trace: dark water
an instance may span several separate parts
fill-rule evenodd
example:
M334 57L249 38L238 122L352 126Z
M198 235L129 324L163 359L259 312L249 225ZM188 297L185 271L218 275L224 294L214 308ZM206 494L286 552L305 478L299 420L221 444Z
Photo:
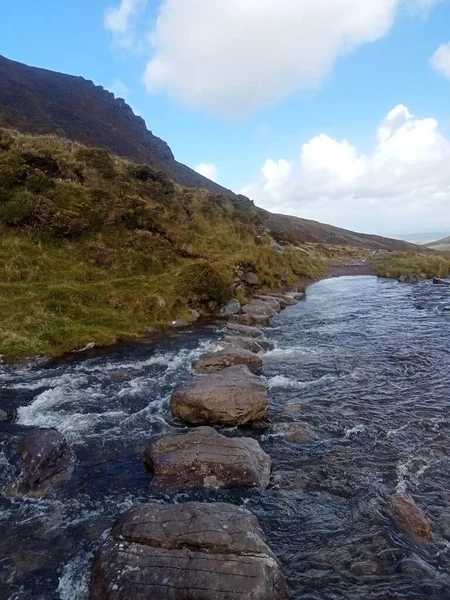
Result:
M202 353L217 348L218 332L211 329L155 346L137 345L99 356L36 371L0 371L0 407L16 413L15 423L0 424L0 481L3 491L16 471L14 448L25 426L58 428L73 442L79 461L72 480L48 498L11 500L0 496L0 598L12 600L87 600L92 553L118 514L136 502L154 501L223 500L248 506L260 519L272 547L281 560L290 585L292 600L450 600L450 463L449 459L450 343L450 289L425 282L414 287L368 277L326 280L309 288L306 301L278 315L267 335L277 343L277 349L265 356L264 376L269 384L271 430L259 440L273 459L274 469L271 486L267 491L195 492L164 496L152 489L151 476L143 466L142 453L153 434L178 427L167 414L167 399L176 384L191 376L190 366ZM389 513L388 497L397 490L405 490L425 509L433 523L433 542L423 545L414 543L396 528ZM300 421L316 432L318 441L300 446L288 441L286 434Z

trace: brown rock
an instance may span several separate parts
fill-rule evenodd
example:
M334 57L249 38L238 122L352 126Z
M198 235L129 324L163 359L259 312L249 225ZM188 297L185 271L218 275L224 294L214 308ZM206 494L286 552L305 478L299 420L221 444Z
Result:
M52 487L70 479L75 465L76 459L75 453L64 437L58 431L50 429L36 429L27 433L20 443L19 452L22 464L22 471L17 482L12 485L10 489L11 495L22 494L42 494L46 492Z
M398 492L391 497L391 506L394 517L399 527L408 533L418 541L427 541L431 540L432 534L431 524L428 518L422 510L417 505L413 499L405 493Z
M253 300L258 300L265 303L273 309L278 313L281 312L282 306L278 299L265 295L255 295Z
M187 503L167 506L147 505L138 506L123 516L113 529L110 537L99 550L93 568L91 600L229 600L234 597L243 600L286 600L287 588L278 562L266 544L263 533L256 518L245 509L227 504Z
M238 315L230 316L230 322L232 323L239 324L252 327L261 328L268 327L270 324L270 317L265 315L243 314Z
M169 436L163 437L145 451L145 460L154 471L154 484L170 489L177 489L201 487L216 489L240 486L266 488L269 482L271 466L270 458L261 448L257 441L250 438L228 438L209 427L199 427L184 435Z
M274 298L279 302L282 308L286 308L298 304L298 300L290 296L282 294L269 293L267 296Z
M264 334L263 330L258 328L242 325L235 323L229 322L226 326L223 331L224 334L229 336L246 337L259 338L263 338Z
M261 419L264 415L267 407L267 390L266 385L243 365L225 368L220 372L193 379L177 388L172 394L170 405L173 416L191 424L216 424L238 425Z
M275 345L271 342L265 339L245 338L246 337L230 336L226 335L221 339L225 344L232 347L244 349L253 353L257 354L272 350L275 348Z
M315 441L316 437L314 433L305 425L299 424L288 436L289 440L295 443L310 443Z
M262 359L254 353L242 348L231 347L218 352L208 354L202 357L197 363L194 368L198 373L208 373L221 371L225 368L241 364L246 365L252 373L257 375L261 373L263 366Z
M242 310L244 314L248 314L254 316L264 316L269 318L276 317L277 311L270 303L260 300L256 299L244 306Z

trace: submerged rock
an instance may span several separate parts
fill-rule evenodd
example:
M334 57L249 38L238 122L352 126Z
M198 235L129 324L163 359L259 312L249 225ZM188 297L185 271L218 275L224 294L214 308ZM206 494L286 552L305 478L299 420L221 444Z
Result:
M166 436L155 442L145 453L145 460L154 472L154 484L170 489L201 487L216 489L240 486L266 488L269 482L271 467L270 457L263 451L257 441L250 438L227 438L210 427L199 427L184 435Z
M198 373L208 373L221 371L225 368L241 364L246 365L252 373L259 375L263 367L262 359L254 353L242 348L231 347L221 351L208 354L202 357L197 363L194 368Z
M432 529L430 521L421 508L419 508L413 499L405 493L398 492L391 496L390 502L394 517L399 527L405 531L418 541L427 541L431 540L432 534Z
M288 596L286 584L279 564L265 542L264 535L256 518L248 511L240 507L223 503L209 504L195 502L168 506L150 505L138 506L124 515L114 527L110 537L101 547L94 562L91 588L91 600L229 600L234 597L243 600L285 600Z
M450 281L445 279L439 278L433 278L433 284L440 285L444 285L448 286L450 285Z
M188 423L197 425L214 424L241 425L255 420L259 420L264 416L267 406L267 387L259 378L252 374L246 366L240 365L226 368L220 372L196 378L176 388L171 397L170 405L173 416Z
M19 444L19 452L22 464L22 471L17 481L10 488L11 495L42 494L46 492L52 487L70 479L75 465L76 459L75 453L64 437L58 431L50 429L35 429L26 434Z
M259 328L264 328L270 326L270 317L266 315L246 314L241 314L239 315L235 315L230 317L230 322L247 326Z
M313 442L317 439L314 433L307 425L301 424L296 424L296 427L287 436L289 440L295 443L309 443Z
M263 338L264 334L263 330L255 327L252 327L231 322L229 322L223 330L223 334L230 336L244 337L259 338Z
M259 339L248 337L250 338L242 337L225 335L222 339L224 343L232 347L244 349L251 352L257 354L272 350L276 347L273 343L265 339L257 338Z
M5 422L9 420L9 414L2 410L0 410L0 422Z

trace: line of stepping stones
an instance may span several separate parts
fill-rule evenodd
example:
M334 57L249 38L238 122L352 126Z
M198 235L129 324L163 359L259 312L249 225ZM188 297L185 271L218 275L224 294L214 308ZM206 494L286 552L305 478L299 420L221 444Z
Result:
M93 567L91 600L281 600L289 596L279 562L265 543L264 535L256 517L244 508L222 503L212 504L191 502L177 505L140 505L122 516L99 551ZM267 388L258 376L263 366L260 354L275 347L264 336L263 327L270 325L270 319L287 306L295 305L304 295L267 294L256 296L238 314L231 316L223 331L222 342L224 349L202 357L193 369L198 376L174 389L170 401L171 414L176 418L195 427L186 434L163 436L155 440L145 452L145 460L153 472L153 484L169 491L191 488L219 489L240 486L265 489L269 483L272 461L256 440L244 437L230 438L219 433L212 426L236 426L259 421L264 417L268 405Z

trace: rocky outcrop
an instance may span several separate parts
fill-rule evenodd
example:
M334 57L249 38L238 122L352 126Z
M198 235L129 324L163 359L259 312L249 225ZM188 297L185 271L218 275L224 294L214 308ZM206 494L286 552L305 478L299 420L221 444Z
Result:
M51 488L71 478L76 460L75 453L64 437L58 431L49 429L35 429L26 434L19 444L19 453L22 465L22 470L18 480L10 488L11 495L34 494L40 495L46 493Z
M278 301L282 308L285 308L296 305L299 302L295 298L287 295L277 294L273 293L269 293L265 296L271 297L269 298L274 298Z
M405 493L398 492L390 498L391 506L395 520L398 526L413 537L417 541L427 541L431 540L432 534L432 530L430 521L421 508L419 508L413 499Z
M246 365L251 372L257 375L261 373L263 365L261 358L254 353L241 348L232 347L218 352L207 354L200 359L195 366L194 370L200 373L209 373L221 371L225 368L238 365Z
M233 315L237 315L241 313L241 305L239 301L235 298L233 298L223 307L219 313L219 317L222 317L227 318Z
M265 543L264 535L256 518L245 509L224 503L209 504L187 503L167 506L149 505L139 506L126 513L114 527L110 538L101 546L94 563L91 590L91 600L226 600L237 598L241 600L285 600L288 596L286 584L278 562Z
M266 315L244 314L236 315L230 317L230 323L238 324L255 328L264 328L270 326L270 317Z
M278 311L269 303L261 300L253 300L242 308L243 313L253 316L261 316L266 317L270 319L276 315Z
M225 344L233 347L245 349L251 352L257 354L272 350L276 347L273 343L263 338L249 338L234 336L230 336L226 335L221 339Z
M263 338L264 334L263 330L258 328L237 324L239 323L228 322L226 326L223 330L223 334L230 336L244 337L259 338Z
M184 435L162 437L145 451L145 460L154 473L154 484L167 489L177 489L202 487L216 489L240 486L266 488L269 482L271 466L270 458L261 448L256 440L248 438L228 438L220 434L210 427L199 427Z
M239 365L227 368L218 373L196 378L178 387L171 396L170 405L173 416L188 423L197 425L214 424L241 425L252 421L259 420L264 416L267 406L267 387L259 378L252 374L246 366Z
M255 297L254 295L254 300L258 300L267 304L272 308L278 313L281 312L282 306L278 299L265 295L256 295Z

